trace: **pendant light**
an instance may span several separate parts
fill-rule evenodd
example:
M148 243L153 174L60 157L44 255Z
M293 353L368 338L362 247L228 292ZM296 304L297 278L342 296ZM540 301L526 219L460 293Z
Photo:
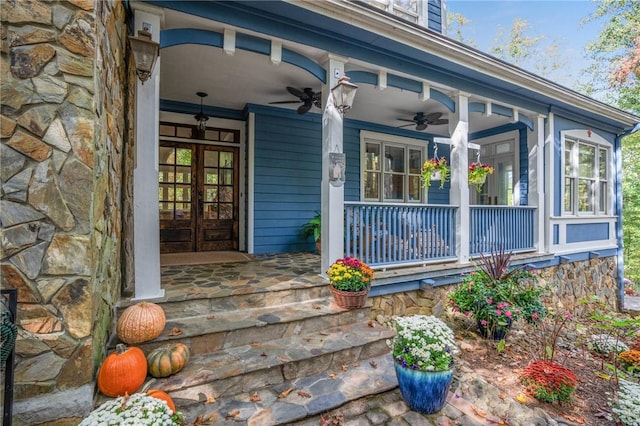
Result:
M203 109L203 99L209 95L205 92L199 92L195 93L201 98L201 105L200 112L193 117L196 119L198 132L203 136L206 129L206 123L209 118L209 115L204 114Z

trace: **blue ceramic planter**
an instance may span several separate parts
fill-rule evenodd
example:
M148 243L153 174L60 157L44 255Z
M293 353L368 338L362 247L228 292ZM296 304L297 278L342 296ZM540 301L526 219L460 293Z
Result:
M399 387L404 400L407 405L411 410L426 414L431 414L436 413L444 407L453 376L453 370L437 372L428 372L409 369L403 367L395 361L394 364Z

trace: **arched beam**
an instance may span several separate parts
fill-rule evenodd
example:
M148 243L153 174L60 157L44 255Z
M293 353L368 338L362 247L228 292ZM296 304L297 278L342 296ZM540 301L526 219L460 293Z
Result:
M186 28L174 29L162 30L160 36L160 48L163 49L169 47L186 44L194 44L210 46L223 49L224 43L224 35L215 31ZM324 84L326 80L326 72L324 68L312 60L298 53L286 48L282 48L282 61L298 67L310 73ZM236 33L235 48L267 56L271 56L271 41L262 38L240 33Z
M387 74L387 87L393 87L408 91L414 92L418 94L422 93L423 87L423 83L419 81L391 74ZM370 84L375 86L379 86L378 74L366 71L350 71L345 72L352 82L357 83ZM452 112L455 112L456 107L454 102L450 97L434 88L430 88L429 93L429 97L434 100L439 102Z

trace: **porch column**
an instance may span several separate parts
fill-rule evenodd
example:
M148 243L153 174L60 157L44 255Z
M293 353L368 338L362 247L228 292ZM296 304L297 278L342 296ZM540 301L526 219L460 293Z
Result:
M529 139L529 189L528 193L529 203L527 204L537 207L534 234L535 242L537 246L537 253L544 253L546 250L546 244L545 239L547 222L545 219L544 178L543 174L544 170L544 146L545 136L544 115L538 115L536 124L533 133L533 137Z
M158 192L159 122L159 84L160 58L158 58L151 76L143 85L136 76L135 161L133 176L134 206L134 257L135 277L134 300L162 298L164 294L160 284L159 206ZM154 41L159 42L161 15L161 10L136 2L130 2L131 6L134 10L134 34L144 26L150 29Z
M451 136L452 143L451 150L451 179L450 204L459 206L456 218L456 251L460 263L468 263L470 255L470 221L469 198L468 171L468 95L460 93L457 96L456 111L450 114L449 125L449 132Z
M554 122L555 118L553 112L549 112L546 119L544 134L544 140L543 144L544 148L543 153L545 168L540 170L545 170L543 189L543 193L546 198L544 205L543 219L545 224L545 230L544 245L548 251L554 243L554 226L551 222L551 219L554 215L554 204L553 189L555 186L553 164L553 159L555 143L555 137Z
M343 141L342 128L330 138L323 125L322 167L321 200L321 268L320 274L324 276L329 267L335 260L344 256L344 186L334 186L330 184L328 172L330 164L329 153L343 153ZM331 89L337 84L339 79L344 73L344 65L348 59L329 54L324 64L327 74L326 83L322 88L323 122L325 118L324 110L328 96L331 94ZM350 167L347 162L346 167Z

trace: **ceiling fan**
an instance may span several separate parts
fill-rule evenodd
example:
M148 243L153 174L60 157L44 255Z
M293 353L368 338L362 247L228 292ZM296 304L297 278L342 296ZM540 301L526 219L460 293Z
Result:
M270 102L270 104L283 104L298 103L302 102L302 105L299 106L297 110L298 114L304 114L310 110L312 106L317 106L315 107L321 108L321 92L315 92L310 88L305 88L302 90L293 87L287 86L286 88L288 92L294 96L299 98L299 100L282 101Z
M439 112L427 114L419 112L411 119L398 118L399 122L400 121L410 122L414 124L409 124L398 127L407 127L416 124L415 130L420 131L426 129L430 125L439 125L448 124L448 120L439 118L444 114Z

